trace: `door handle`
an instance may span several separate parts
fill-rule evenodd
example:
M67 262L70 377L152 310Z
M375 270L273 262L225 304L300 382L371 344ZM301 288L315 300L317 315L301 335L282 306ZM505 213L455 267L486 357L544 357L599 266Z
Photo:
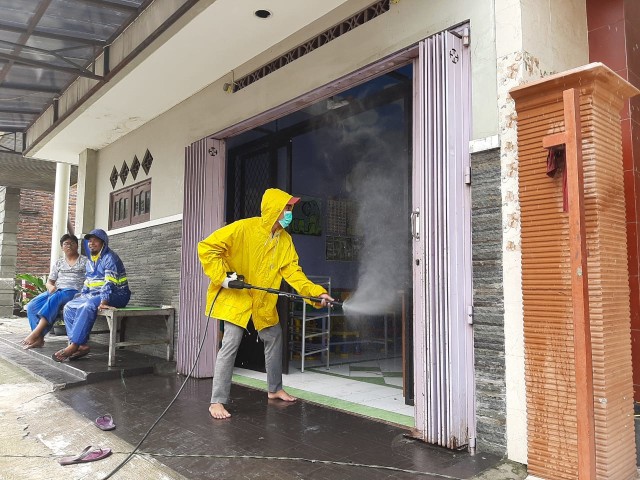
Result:
M420 239L419 218L419 208L416 208L415 210L411 212L411 229L413 238L417 241Z

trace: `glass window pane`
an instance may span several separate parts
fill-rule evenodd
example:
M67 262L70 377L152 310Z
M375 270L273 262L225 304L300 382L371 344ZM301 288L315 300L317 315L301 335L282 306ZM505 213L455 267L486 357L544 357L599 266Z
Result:
M128 198L124 198L124 205L122 214L122 218L125 219L129 217L128 210L129 207L128 202L129 199Z
M145 208L144 213L150 213L150 204L151 194L150 190L149 190L145 192L145 200L146 198L145 204Z
M138 195L136 195L135 194L134 199L133 216L138 216L140 211L140 199Z

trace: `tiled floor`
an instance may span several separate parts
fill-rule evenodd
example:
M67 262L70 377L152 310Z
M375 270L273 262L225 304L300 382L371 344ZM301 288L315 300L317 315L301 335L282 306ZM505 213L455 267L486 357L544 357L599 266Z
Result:
M394 387L402 390L402 367L400 358L383 359L366 361L366 360L330 366L330 368L320 367L315 367L309 368L310 371L337 376L374 384Z
M400 358L392 358L331 365L329 371L324 367L316 367L306 368L304 373L294 366L290 367L290 373L284 376L284 385L287 390L295 389L294 394L307 400L371 417L385 420L407 426L414 426L414 406L406 405L402 393L402 383ZM234 377L237 382L253 386L264 387L266 380L266 373L236 368ZM260 382L259 384L243 381L243 379L251 379Z

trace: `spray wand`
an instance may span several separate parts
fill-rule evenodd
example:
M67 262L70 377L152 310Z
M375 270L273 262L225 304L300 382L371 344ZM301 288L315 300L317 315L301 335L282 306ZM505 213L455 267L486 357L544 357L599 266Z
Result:
M264 291L273 294L295 300L298 299L305 300L309 300L313 302L320 303L324 300L325 302L334 307L338 306L342 307L343 302L337 301L332 301L316 297L305 296L293 293L283 291L271 288L255 286L245 282L243 275L238 275L237 278L228 282L228 287L235 289L251 289Z

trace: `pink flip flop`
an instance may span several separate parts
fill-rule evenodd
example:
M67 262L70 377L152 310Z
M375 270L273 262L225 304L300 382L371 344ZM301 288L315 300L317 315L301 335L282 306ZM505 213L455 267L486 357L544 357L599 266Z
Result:
M66 457L62 457L57 461L63 466L96 461L110 456L112 452L110 448L95 448L90 445L85 448L80 454L76 456Z
M115 424L114 424L112 416L109 414L105 414L105 415L98 417L95 421L95 423L101 430L106 431L112 430L116 428Z

